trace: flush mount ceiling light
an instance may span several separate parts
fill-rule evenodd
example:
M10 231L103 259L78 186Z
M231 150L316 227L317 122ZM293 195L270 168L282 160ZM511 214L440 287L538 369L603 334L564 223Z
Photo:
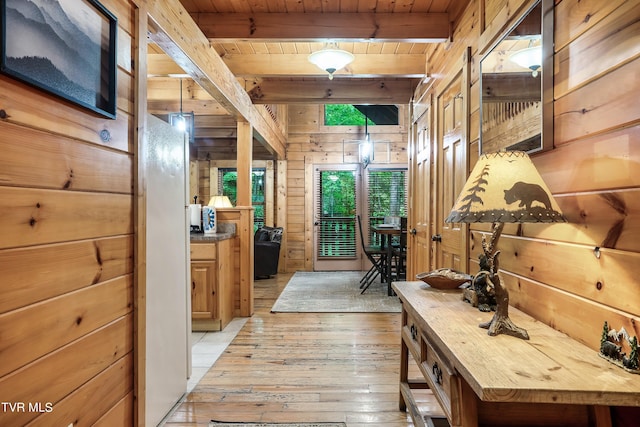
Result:
M530 69L533 77L537 77L539 69L541 68L542 58L542 50L541 46L535 46L523 49L516 52L510 56L510 60L522 67Z
M324 48L309 55L308 60L321 69L329 73L329 79L333 80L333 75L336 71L341 69L350 63L354 60L354 55L347 51L338 49L336 42L332 42L327 44Z

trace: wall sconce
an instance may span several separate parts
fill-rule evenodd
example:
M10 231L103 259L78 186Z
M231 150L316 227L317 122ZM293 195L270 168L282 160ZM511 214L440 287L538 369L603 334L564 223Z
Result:
M350 63L354 60L354 55L347 51L338 49L336 42L329 42L323 49L310 54L308 57L309 62L310 62L317 66L321 69L329 73L329 79L333 80L333 75L336 71L341 69Z

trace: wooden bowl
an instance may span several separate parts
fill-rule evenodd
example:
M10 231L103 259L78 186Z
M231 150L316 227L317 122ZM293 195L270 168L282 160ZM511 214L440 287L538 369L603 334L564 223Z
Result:
M429 272L420 273L416 275L416 279L420 280L426 283L430 286L437 289L455 289L464 283L469 282L473 279L473 276L449 269L440 269Z

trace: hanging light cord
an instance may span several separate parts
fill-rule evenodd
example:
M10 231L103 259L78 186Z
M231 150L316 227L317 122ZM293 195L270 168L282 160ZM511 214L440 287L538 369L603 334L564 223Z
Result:
M182 77L180 80L180 116L183 120L184 119L183 112L183 102L182 85Z

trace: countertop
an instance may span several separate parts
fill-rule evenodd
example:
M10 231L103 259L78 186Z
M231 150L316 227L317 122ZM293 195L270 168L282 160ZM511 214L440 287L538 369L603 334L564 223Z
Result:
M230 239L234 237L235 233L230 232L209 234L205 235L204 233L200 232L201 233L195 232L190 232L190 239L191 243L200 243L215 242L223 240Z
M203 232L190 232L190 241L193 243L200 243L215 242L219 241L233 238L235 236L236 228L236 224L232 223L221 223L223 222L217 224L217 233L205 235Z

